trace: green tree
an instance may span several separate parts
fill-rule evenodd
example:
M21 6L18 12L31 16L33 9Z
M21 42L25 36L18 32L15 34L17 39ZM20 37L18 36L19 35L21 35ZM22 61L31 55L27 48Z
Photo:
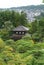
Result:
M44 2L44 0L43 0L43 4Z

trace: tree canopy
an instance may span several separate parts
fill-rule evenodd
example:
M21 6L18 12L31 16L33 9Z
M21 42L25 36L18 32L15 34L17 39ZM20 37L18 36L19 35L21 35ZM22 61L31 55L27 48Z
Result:
M0 11L0 65L44 65L44 14L43 13L39 16L37 17L35 21L29 23L27 19L27 17L26 13L22 11L23 12L18 13L20 12L11 11L8 10L4 11ZM22 39L16 41L10 38L11 33L12 35L11 31L12 29L18 26L19 25L23 25L28 27L29 29L28 34L24 35L22 38Z

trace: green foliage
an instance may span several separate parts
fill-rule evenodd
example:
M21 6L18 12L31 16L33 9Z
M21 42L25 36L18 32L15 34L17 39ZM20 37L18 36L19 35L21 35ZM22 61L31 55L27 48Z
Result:
M0 65L44 65L44 18L40 18L40 20L38 20L38 19L31 23L30 22L27 26L27 18L25 17L27 17L25 13L23 11L20 13L13 11L5 10L7 11L0 11ZM29 33L31 34L27 34L23 37L22 38L22 39L15 41L11 39L10 38L11 32L10 31L15 27L19 25L22 25L30 27L29 28ZM42 15L43 17L43 14Z
M43 4L44 2L44 0L43 0Z
M3 41L2 39L0 39L1 46L0 46L1 49L3 49L3 50L1 50L1 52L0 52L0 63L1 65L38 65L38 64L44 64L43 62L44 62L44 42L43 43L37 43L37 44L34 44L34 42L33 41L28 39L27 41L26 39L23 38L24 39L18 40L18 41L14 41L10 39L10 40ZM42 61L43 60L43 61ZM42 62L41 61L42 61Z
M38 19L31 23L29 33L30 33L33 40L38 41L43 41L42 38L44 38L44 18L40 18L38 21Z
M16 41L16 46L15 46L18 51L18 52L22 53L26 52L26 51L31 49L33 47L34 43L32 40L27 40L29 41L23 40L20 40Z
M10 38L9 31L5 28L4 28L0 30L0 38L3 38L1 39L6 40Z
M2 50L3 50L5 46L5 42L0 38L0 52L2 52Z
M6 41L6 45L11 45L9 46L15 45L15 41L11 39L7 40Z
M0 28L2 28L6 26L8 29L7 25L11 28L11 26L13 26L15 27L19 25L26 25L27 24L27 20L26 16L27 18L26 13L22 12L20 13L13 11L5 10L7 11L0 11ZM8 25L8 24L9 24L10 25ZM12 24L13 25L11 25L11 24Z
M26 35L22 37L22 39L27 40L31 40L32 39L30 34L26 34Z

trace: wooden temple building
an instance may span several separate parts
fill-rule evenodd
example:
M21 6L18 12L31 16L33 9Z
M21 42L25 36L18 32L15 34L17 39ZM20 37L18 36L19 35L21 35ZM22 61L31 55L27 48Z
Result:
M29 29L27 27L23 26L19 26L17 27L12 30L12 34L11 38L15 40L19 40L20 39L27 33Z

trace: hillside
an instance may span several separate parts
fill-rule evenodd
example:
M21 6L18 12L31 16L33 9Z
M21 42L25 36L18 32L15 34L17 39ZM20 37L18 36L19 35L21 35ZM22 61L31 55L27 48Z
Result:
M27 13L27 17L29 21L32 21L36 19L33 17L40 15L42 11L43 13L44 11L44 5L38 5L34 6L36 5L32 5L30 6L26 6L18 7L14 7L2 9L2 7L0 10L14 10L18 12L19 12L23 11Z
M26 10L35 9L43 9L44 11L44 5L38 5L34 6L36 5L30 5L32 6L28 6L16 7L12 7L9 9L13 9L11 10L16 9L22 9Z
M19 12L24 11L27 13L27 17L29 21L32 21L36 19L33 17L40 15L42 11L43 13L44 11L44 5L40 5L34 6L36 5L32 5L30 6L17 7L16 8L14 7L10 8L10 10L14 10Z

